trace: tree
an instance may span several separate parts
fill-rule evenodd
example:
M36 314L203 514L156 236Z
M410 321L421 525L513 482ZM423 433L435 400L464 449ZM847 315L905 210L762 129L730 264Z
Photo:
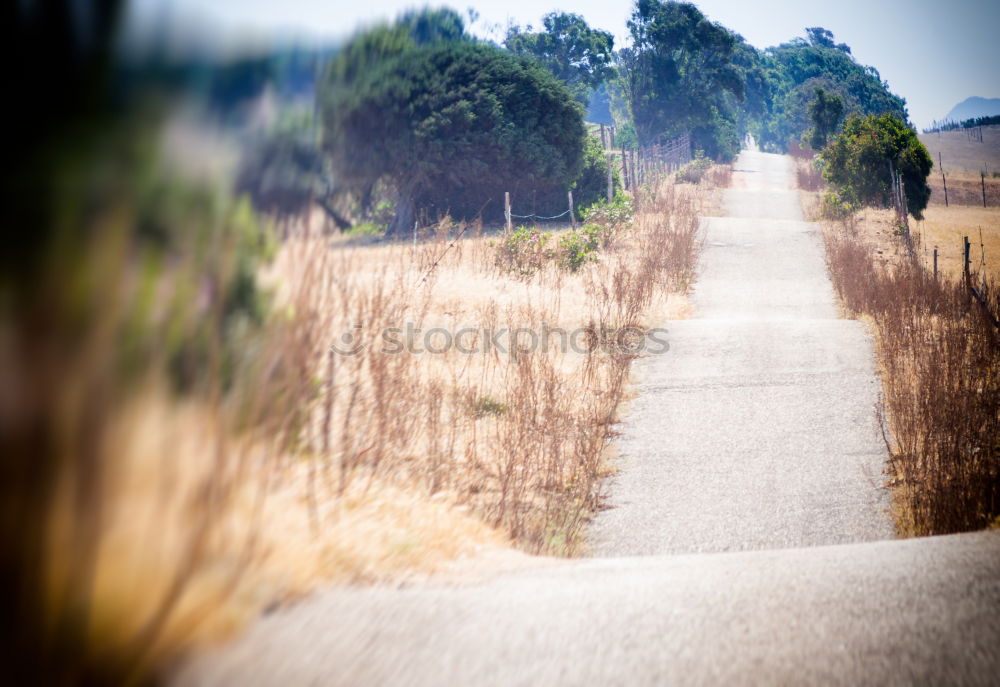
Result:
M759 132L759 143L767 149L782 151L790 141L801 140L813 123L808 109L815 100L816 88L822 88L827 94L842 97L844 115L855 113L863 115L893 113L905 122L908 117L905 100L891 92L876 69L859 64L850 54L850 48L843 44L836 44L832 33L820 27L806 28L809 40L798 38L758 54L758 62L766 80L769 103L764 113L751 115L753 128Z
M235 192L247 194L256 210L274 216L281 224L306 214L314 202L323 200L331 183L327 169L327 165L313 130L308 124L304 126L285 126L270 133L246 149L236 175Z
M930 189L926 181L933 164L928 151L918 139L915 131L893 114L862 116L853 115L848 117L840 134L830 142L821 154L825 167L823 173L825 179L836 187L839 197L850 207L872 206L887 207L891 201L891 169L901 174L909 212L917 219L921 219L930 197Z
M639 0L627 25L633 37L633 47L619 52L622 86L629 104L640 143L648 145L711 121L719 109L719 97L726 92L742 100L744 83L740 71L733 62L738 37L720 25L709 21L694 5L663 0Z
M824 89L816 87L815 92L815 98L809 106L809 115L813 125L807 134L807 141L813 150L821 150L826 147L828 138L836 133L844 114L844 99L836 94L828 94Z
M396 215L389 227L390 235L410 231L417 212L463 216L502 211L502 192L532 189L540 193L568 188L580 170L586 133L580 107L565 86L533 59L518 56L491 45L466 41L441 41L418 46L399 26L378 28L373 35L364 34L351 43L331 66L321 92L324 139L338 181L362 188L382 180L396 189Z
M579 174L573 184L574 203L578 208L582 209L605 198L607 193L608 164L607 155L598 139L593 136L588 136L585 151L584 160ZM620 175L617 168L612 167L613 193L617 191L621 184Z
M551 12L542 19L546 31L532 33L530 24L523 32L517 25L510 28L504 43L505 47L515 53L535 57L558 78L566 84L577 99L584 104L588 103L590 92L604 82L609 75L613 51L613 37L609 32L591 29L581 15L569 13Z

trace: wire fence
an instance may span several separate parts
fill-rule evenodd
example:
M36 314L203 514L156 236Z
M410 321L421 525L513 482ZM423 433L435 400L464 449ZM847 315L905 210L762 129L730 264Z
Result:
M627 191L633 192L643 185L656 183L659 179L680 169L692 160L690 134L686 133L654 145L629 149L623 145L620 151L615 149L616 127L601 124L599 129L601 142L607 156L607 200L612 203L614 196L614 170L620 166L622 186ZM512 230L514 220L541 221L553 221L568 217L571 225L575 227L576 219L572 190L567 195L567 209L561 213L550 216L543 216L536 213L518 214L514 212L509 191L504 193L504 208L505 224L508 231Z

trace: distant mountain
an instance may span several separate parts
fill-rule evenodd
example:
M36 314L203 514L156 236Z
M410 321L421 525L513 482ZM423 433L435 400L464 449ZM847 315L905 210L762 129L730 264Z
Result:
M948 121L960 122L968 119L996 115L1000 115L1000 98L970 97L954 106L944 119Z

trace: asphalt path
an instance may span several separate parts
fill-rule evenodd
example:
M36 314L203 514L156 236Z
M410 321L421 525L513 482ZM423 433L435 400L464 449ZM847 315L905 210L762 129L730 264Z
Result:
M693 298L694 317L666 323L669 351L641 359L635 368L638 396L628 407L618 443L620 470L610 487L609 508L598 516L591 531L595 555L620 556L784 548L880 540L894 537L883 470L887 456L874 411L879 387L870 339L862 323L840 318L824 262L822 241L817 225L803 220L789 157L746 151L738 159L732 187L724 192L724 217L703 218L705 245Z

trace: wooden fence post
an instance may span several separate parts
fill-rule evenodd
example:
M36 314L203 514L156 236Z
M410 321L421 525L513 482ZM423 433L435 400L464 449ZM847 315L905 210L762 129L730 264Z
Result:
M963 276L967 286L971 284L970 273L970 244L968 236L963 236Z
M631 186L629 182L628 167L627 163L626 150L623 144L621 151L622 161L622 167L623 181L625 190L630 190Z
M512 230L512 219L511 214L510 193L505 191L505 210L506 230L509 234Z
M613 200L613 157L610 153L607 157L607 166L608 170L607 177L607 199L610 204Z
M946 207L949 207L946 179L943 167L943 163L940 150L939 152L939 166L941 170L942 179L944 191L944 196Z
M576 229L576 225L574 209L573 197L572 190L568 191L569 215L572 229Z
M607 150L607 142L606 135L605 126L602 122L600 125L600 136L603 149Z
M933 276L936 281L938 277L938 248L935 244L933 252Z
M983 203L983 208L987 207L986 195L985 182L985 173L981 172L982 195Z

